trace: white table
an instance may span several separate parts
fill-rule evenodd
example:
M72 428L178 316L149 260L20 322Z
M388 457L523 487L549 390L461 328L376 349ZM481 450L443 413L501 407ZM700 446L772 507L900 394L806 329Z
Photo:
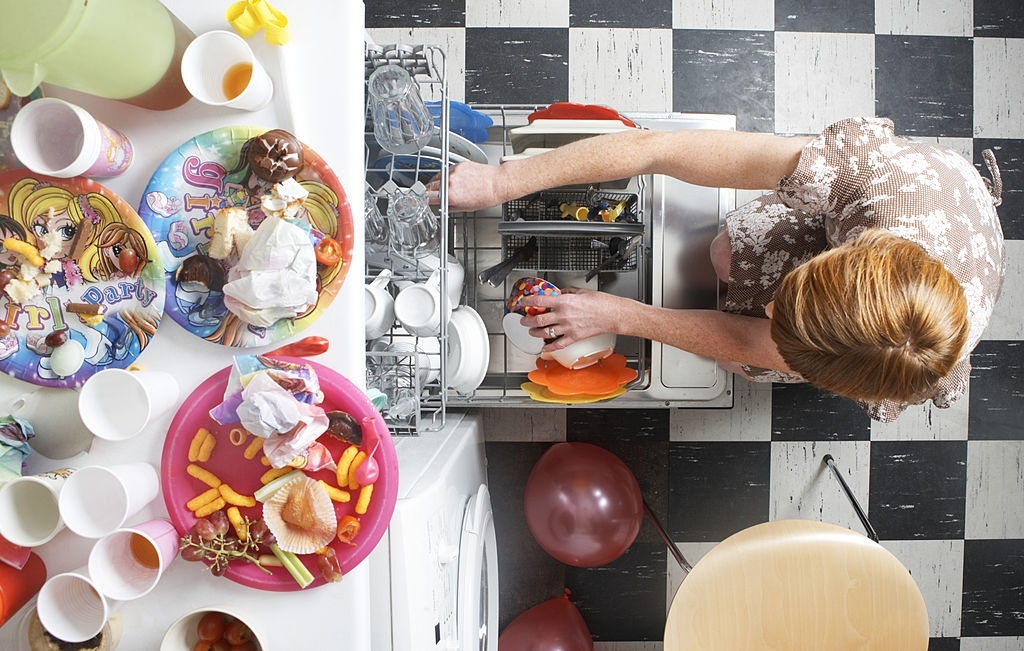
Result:
M362 242L363 158L363 40L364 8L361 2L326 0L274 0L274 5L289 17L293 39L287 46L269 46L261 31L248 40L276 83L272 105L255 113L200 105L195 99L172 111L150 111L57 88L44 88L45 94L62 97L87 108L100 120L126 133L135 146L136 158L128 172L116 179L100 180L135 207L158 162L189 138L217 127L244 124L286 128L315 149L338 175L356 216L356 242ZM262 623L267 650L326 648L327 640L344 640L344 648L354 651L369 650L369 568L365 561L340 582L300 592L264 592L211 576L200 563L187 563L178 558L151 594L123 605L118 613L124 629L118 651L154 651L169 623L193 608L226 603ZM340 372L362 388L364 381L364 337L361 318L363 249L357 245L350 273L327 313L298 336L316 334L330 338L330 352L314 359ZM212 373L229 365L237 350L208 343L185 331L170 318L163 319L156 337L137 360L138 365L174 372L184 397ZM89 452L60 462L34 454L28 458L28 471L145 459L159 468L162 445L172 415L166 415L133 440L117 443L95 440ZM92 542L65 530L38 550L51 575L84 566ZM194 32L229 28L223 14L230 0L162 0ZM0 375L0 404L35 387L21 381ZM21 613L0 629L0 649L18 649L13 639ZM129 523L168 515L161 495Z

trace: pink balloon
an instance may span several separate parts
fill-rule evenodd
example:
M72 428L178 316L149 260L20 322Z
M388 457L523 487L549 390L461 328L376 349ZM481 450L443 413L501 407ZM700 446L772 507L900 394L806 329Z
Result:
M566 595L542 603L529 609L512 621L500 635L498 641L498 651L593 651L593 639L578 609L569 601Z
M643 518L643 499L635 476L617 456L591 443L556 443L536 463L526 483L524 505L528 527L540 546L552 556L564 563L579 567L593 567L607 564L622 555L635 539Z

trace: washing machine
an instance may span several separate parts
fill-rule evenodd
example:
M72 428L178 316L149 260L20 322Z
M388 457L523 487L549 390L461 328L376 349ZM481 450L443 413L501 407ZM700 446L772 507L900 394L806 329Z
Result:
M444 429L394 438L399 466L399 495L388 531L369 558L371 589L371 638L373 651L496 651L498 634L498 576L496 541L487 483L484 444L478 415L467 413L448 413Z

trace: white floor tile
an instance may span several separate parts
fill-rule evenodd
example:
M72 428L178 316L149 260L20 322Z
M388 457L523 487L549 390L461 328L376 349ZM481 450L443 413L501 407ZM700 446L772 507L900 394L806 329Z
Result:
M960 634L963 566L963 540L914 540L910 541L884 541L883 546L896 556L910 572L923 596L929 618L929 632L931 637L956 637Z
M1006 245L1006 273L1000 297L996 305L988 327L983 336L985 340L1017 340L1024 339L1024 321L1021 317L1020 309L1024 302L1024 240L1007 240Z
M419 44L439 46L445 52L445 65L448 82L450 100L465 102L465 30L461 28L374 28L367 31L376 44Z
M633 111L666 112L672 110L672 31L667 29L580 28L569 31L569 100L578 103L607 105L624 112Z
M775 29L775 0L735 0L723 2L722 0L673 0L673 28L680 29L752 30L770 31Z
M1019 651L1024 648L1024 637L964 637L960 639L959 651Z
M1024 441L968 441L967 484L965 534L965 539L1003 539L1024 538Z
M1024 138L1024 105L1020 101L1024 94L1024 75L1020 75L1020 62L1024 60L1024 39L974 38L974 137L995 138Z
M569 27L569 0L465 0L465 27Z
M792 442L775 441L771 446L771 466L769 520L806 519L826 521L844 526L860 533L865 533L855 511L832 472L822 460L825 454L832 454L840 471L862 507L869 512L870 441L808 442L804 441Z
M847 117L874 115L874 35L868 34L775 32L775 76L776 80L775 103L775 132L782 134L816 134L831 123Z
M736 376L734 383L734 406L730 409L675 409L670 411L670 441L771 441L771 384L752 382Z
M937 408L929 401L924 404L909 407L896 421L889 423L871 421L871 441L900 440L904 441L917 440L966 440L968 436L969 402L969 388L967 393L951 406L944 409Z
M931 0L924 2L917 0L875 0L875 15L876 33L887 34L973 36L973 4L964 0Z

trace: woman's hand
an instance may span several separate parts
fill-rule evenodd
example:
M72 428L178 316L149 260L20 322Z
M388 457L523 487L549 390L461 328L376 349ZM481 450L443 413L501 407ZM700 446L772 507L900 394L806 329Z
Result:
M521 303L524 307L547 308L547 313L523 317L522 323L530 328L530 335L544 339L556 339L543 348L547 351L563 348L574 342L603 333L619 333L617 326L623 322L632 300L602 292L583 288L568 287L562 290L562 294L555 296L526 296Z

